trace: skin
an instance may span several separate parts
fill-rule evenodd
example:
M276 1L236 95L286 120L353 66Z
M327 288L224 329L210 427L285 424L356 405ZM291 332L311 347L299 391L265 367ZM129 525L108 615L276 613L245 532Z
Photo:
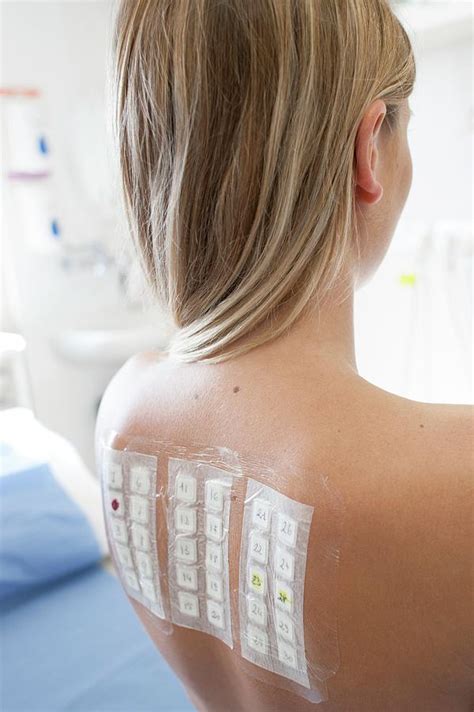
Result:
M356 148L357 206L362 249L362 268L357 276L346 274L318 315L312 308L286 335L223 364L174 364L154 353L139 355L127 363L115 377L104 396L97 425L97 443L112 429L118 432L122 443L135 436L167 438L180 445L195 441L224 446L264 461L274 470L270 485L294 499L319 507L315 473L326 473L331 490L340 494L346 506L337 582L318 596L318 549L331 522L331 512L318 510L318 525L311 528L306 572L304 608L306 655L310 672L318 661L316 615L334 603L337 613L339 666L327 683L328 700L317 707L324 712L467 712L472 708L473 650L471 604L472 588L470 551L472 538L473 409L469 406L421 403L387 393L358 375L354 346L353 291L372 276L386 253L411 186L412 166L407 137L409 102L402 103L399 126L392 134L382 122L387 107L379 99L369 106L358 129ZM129 599L148 633L183 683L197 709L208 712L278 712L315 710L303 697L279 686L279 678L260 671L214 637L176 626L168 637L138 602ZM234 638L238 638L237 592L242 492L237 490L235 526L231 526L229 563L234 617ZM166 558L166 531L158 533L160 557Z

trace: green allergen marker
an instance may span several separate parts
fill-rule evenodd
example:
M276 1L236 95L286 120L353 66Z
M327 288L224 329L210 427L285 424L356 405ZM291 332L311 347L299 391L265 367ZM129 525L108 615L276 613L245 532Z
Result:
M400 284L404 286L414 286L416 282L416 275L412 273L408 273L406 274L401 274L399 278Z

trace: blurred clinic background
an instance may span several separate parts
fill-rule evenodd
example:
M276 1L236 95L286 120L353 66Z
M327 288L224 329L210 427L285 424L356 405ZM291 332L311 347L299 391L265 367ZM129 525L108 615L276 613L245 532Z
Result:
M165 346L171 328L164 317L145 298L127 243L124 216L118 196L117 160L113 148L107 78L114 3L107 1L12 1L2 2L2 31L0 104L2 115L2 244L1 381L4 407L20 403L31 407L41 422L68 438L79 450L88 465L93 468L92 436L97 406L109 378L131 354L143 349ZM414 40L419 75L411 102L414 113L409 132L414 170L412 188L389 253L375 279L356 294L357 358L361 375L380 386L408 398L433 402L472 402L471 337L472 281L472 31L471 2L400 2L398 11Z
M106 560L107 555L94 462L93 435L98 404L109 379L128 357L141 350L165 348L172 326L147 297L130 246L119 191L117 156L113 146L109 80L112 25L116 3L109 0L1 1L1 64L0 73L1 151L0 453L2 457L2 490L3 570L0 597L4 604L1 708L5 710L109 710L191 710L180 688L139 628L121 591L101 563L100 576L92 564ZM417 82L410 102L414 114L408 130L414 168L411 192L388 254L375 278L356 294L356 347L360 375L384 389L411 399L442 403L472 403L472 236L473 30L471 2L406 0L393 5L413 40L417 63ZM134 709L127 702L127 690L138 687L141 693L134 696ZM49 640L53 627L57 652L54 660L51 646L40 642ZM21 493L31 505L27 511L18 504ZM93 612L83 607L87 600L94 602Z

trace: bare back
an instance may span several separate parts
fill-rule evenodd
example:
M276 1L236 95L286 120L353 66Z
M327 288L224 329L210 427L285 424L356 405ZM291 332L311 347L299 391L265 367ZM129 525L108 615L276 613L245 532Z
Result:
M335 675L328 680L328 700L317 707L328 712L347 710L370 712L412 710L467 712L472 706L472 646L469 598L471 591L469 548L472 501L468 492L472 473L472 412L470 407L418 403L386 393L356 375L339 373L329 365L312 370L292 364L290 369L263 358L242 358L219 365L158 363L152 354L135 358L118 373L104 398L98 423L97 436L111 428L125 436L159 437L181 445L194 441L230 448L244 456L265 460L275 472L274 488L295 500L317 506L313 473L324 473L345 502L344 531L335 591L339 661ZM312 710L315 706L290 692L254 677L252 665L212 636L175 625L171 636L162 635L138 602L130 600L155 644L185 685L196 709L208 712ZM312 564L313 528L309 542L304 591L305 644L307 661L318 661L310 624L318 603L312 594L319 573ZM231 591L238 592L241 528L231 527L229 557ZM237 598L232 603L233 616L238 625ZM165 551L166 541L157 543Z

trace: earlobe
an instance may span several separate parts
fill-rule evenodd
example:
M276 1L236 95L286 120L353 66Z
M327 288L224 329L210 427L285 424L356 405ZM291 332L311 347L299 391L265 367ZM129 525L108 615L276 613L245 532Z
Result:
M372 138L365 142L361 137L356 152L356 199L367 204L375 204L380 200L383 194L383 188L379 181L376 180L375 173L378 155Z
M378 182L377 181L375 190L372 195L372 199L371 204L375 204L380 201L383 195L383 186Z
M370 191L365 189L359 184L357 184L356 189L356 199L360 202L365 203L369 205L376 204L382 198L383 194L383 186L378 182L374 182L373 187Z

